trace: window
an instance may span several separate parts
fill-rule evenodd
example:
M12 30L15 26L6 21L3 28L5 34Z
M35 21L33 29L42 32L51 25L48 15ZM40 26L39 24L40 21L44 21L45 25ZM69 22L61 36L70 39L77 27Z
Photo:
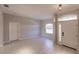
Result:
M59 42L61 42L61 24L59 24Z
M46 33L48 34L52 34L53 32L53 24L46 24Z
M68 14L70 15L65 15L63 16L58 18L58 21L66 21L73 20L77 20L77 15L75 14Z

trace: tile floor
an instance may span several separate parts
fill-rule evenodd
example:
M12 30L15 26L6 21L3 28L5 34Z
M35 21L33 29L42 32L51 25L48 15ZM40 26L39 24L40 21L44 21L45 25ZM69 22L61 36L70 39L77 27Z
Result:
M53 41L46 38L36 38L34 39L27 39L15 41L8 44L4 45L4 47L0 47L0 53L3 54L74 54L77 52L74 50L63 46L55 45L51 42Z

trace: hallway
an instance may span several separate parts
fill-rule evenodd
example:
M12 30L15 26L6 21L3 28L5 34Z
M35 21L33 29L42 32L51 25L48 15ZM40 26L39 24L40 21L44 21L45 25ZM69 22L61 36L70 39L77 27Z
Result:
M52 42L52 41L46 38L34 38L36 39L32 39L20 40L14 41L10 43L3 45L5 46L0 48L0 53L5 54L3 53L8 54L6 53L11 54L11 53L14 54L53 54L51 53L60 54L65 54L63 53L67 54L65 53L69 54L67 53L71 54L72 52L72 54L76 53L76 51L72 49L62 46L58 46L58 45L55 46Z

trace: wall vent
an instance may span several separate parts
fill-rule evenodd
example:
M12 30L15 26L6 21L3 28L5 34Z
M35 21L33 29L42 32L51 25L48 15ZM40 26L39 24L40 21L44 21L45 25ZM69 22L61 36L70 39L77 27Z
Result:
M9 5L5 4L4 3L4 7L8 7L9 9Z

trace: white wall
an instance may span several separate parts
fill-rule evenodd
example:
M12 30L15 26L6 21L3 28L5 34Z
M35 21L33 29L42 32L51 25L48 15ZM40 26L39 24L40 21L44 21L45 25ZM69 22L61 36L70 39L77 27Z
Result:
M0 46L3 46L3 14L1 10L1 7L0 9Z
M4 29L5 27L4 32L5 32L4 35L5 33L4 38L5 36L4 42L8 42L9 40L9 22L15 22L19 23L18 26L18 39L27 39L34 38L40 36L39 34L40 32L40 24L38 20L36 20L29 18L17 16L6 14L4 14L4 24L5 22Z
M27 39L34 38L40 36L39 33L39 25L37 23L39 22L37 22L33 24L26 24L22 23L20 24L20 28L21 36L20 34L21 39Z

